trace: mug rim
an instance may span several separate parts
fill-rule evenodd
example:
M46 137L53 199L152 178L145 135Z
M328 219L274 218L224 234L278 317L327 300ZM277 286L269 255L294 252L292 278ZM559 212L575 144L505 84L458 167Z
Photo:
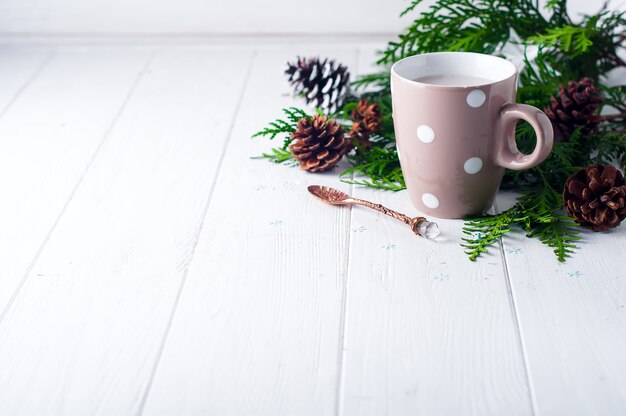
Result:
M491 85L509 80L518 76L518 71L517 66L508 60L497 56L474 52L452 51L445 51L443 52L433 52L418 54L406 57L395 62L392 66L390 70L391 75L394 75L403 81L422 87L442 89L462 89L473 88ZM406 77L398 73L397 67L408 61L413 60L425 59L429 56L436 56L440 56L444 55L455 56L471 56L478 59L491 60L510 67L512 74L496 79L491 79L487 82L477 84L465 85L450 85L426 83L414 80Z

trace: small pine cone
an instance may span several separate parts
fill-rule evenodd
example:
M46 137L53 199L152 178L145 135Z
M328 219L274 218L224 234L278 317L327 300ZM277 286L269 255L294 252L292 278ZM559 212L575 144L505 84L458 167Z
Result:
M366 148L369 148L371 144L368 139L372 135L376 133L380 130L381 122L381 111L379 106L375 103L370 103L367 99L359 100L357 107L352 112L351 116L353 120L353 124L349 134L352 139Z
M565 184L563 199L567 214L583 227L596 231L604 231L618 226L626 216L626 207L625 202L626 190L623 174L612 165L596 165L590 165L569 177Z
M294 89L295 94L299 95L303 95L307 104L312 104L321 109L326 114L331 114L338 110L342 106L347 93L349 82L349 72L345 66L327 58L320 60L320 58L306 58L298 57L295 63L287 63L286 73L289 82Z
M345 129L333 119L328 120L326 116L321 116L316 114L309 118L303 118L298 121L296 131L292 133L289 149L295 158L299 161L301 169L311 172L321 172L330 169L336 165L341 159L352 147L350 139L345 134Z
M578 82L570 81L567 87L560 86L558 97L550 96L551 103L544 111L552 122L555 132L555 139L561 141L568 140L571 135L577 128L581 128L581 133L586 134L591 133L596 130L602 118L596 113L603 101L600 95L600 90L591 78L586 77Z

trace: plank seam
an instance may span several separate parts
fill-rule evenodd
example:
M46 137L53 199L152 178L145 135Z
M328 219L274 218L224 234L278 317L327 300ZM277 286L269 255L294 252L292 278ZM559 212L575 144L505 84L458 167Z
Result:
M41 73L45 67L49 64L56 53L56 50L53 50L46 56L31 75L24 83L15 93L11 98L5 107L0 112L0 119L4 116L25 90L30 86Z
M252 72L257 53L255 49L252 54L237 102L230 126L227 133L222 150L208 196L204 206L199 224L194 235L194 239L190 254L185 266L182 278L165 328L149 378L147 385L141 396L137 412L137 415L142 415L145 409L146 403L151 391L154 379L158 370L167 341L169 334L171 330L182 295L200 239L210 208L213 195L216 185L231 138Z
M346 317L347 313L349 273L350 265L352 237L351 226L353 222L353 217L354 213L353 206L349 206L350 212L347 228L347 239L346 244L347 248L346 252L345 269L345 276L343 280L342 297L342 307L340 319L339 347L337 369L338 367L337 384L337 393L335 403L335 415L339 416L342 414L343 402L343 392L345 356L346 347L345 342L346 338L345 334L347 321ZM361 49L357 47L355 60L357 64L356 72L359 72L358 64L361 53ZM351 183L350 186L350 196L354 191L354 183ZM354 171L350 177L351 182L354 180Z
M514 325L517 335L518 343L522 355L524 374L527 386L532 415L537 415L536 396L530 378L530 370L528 356L523 339L522 331L520 323L518 310L513 289L508 263L505 252L503 240L501 236L498 240L499 242L499 246L505 278L509 295L510 303L512 310ZM495 212L498 212L497 204L494 201L494 208Z
M118 109L98 145L94 151L73 188L67 200L61 209L54 222L40 245L11 297L0 314L0 324L3 322L25 284L35 265L43 252L46 245L78 190L84 179L87 173L96 159L101 149L113 130L121 115L124 111L146 70L154 57L154 51L148 58L138 73L129 90Z
M350 264L350 257L352 240L351 235L351 225L353 221L353 217L354 211L352 206L349 206L350 213L347 230L348 235L346 245L347 246L345 268L345 276L343 280L342 299L342 307L340 319L339 347L338 358L337 393L335 407L335 414L338 416L342 415L343 399L343 391L345 356L346 347L345 344L345 334L347 321L346 317L347 311L348 287ZM352 194L354 185L351 183L350 190Z

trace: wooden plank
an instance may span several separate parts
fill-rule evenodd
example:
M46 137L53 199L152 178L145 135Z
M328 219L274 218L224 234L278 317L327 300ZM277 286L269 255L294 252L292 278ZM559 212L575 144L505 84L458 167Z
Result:
M583 232L579 250L564 263L559 263L550 249L536 240L525 238L523 233L508 234L504 240L504 253L506 254L511 285L523 337L523 345L527 359L533 395L538 414L561 415L602 415L623 414L626 407L626 358L622 350L626 342L626 273L621 261L626 240L626 227L622 226L607 233ZM509 193L498 196L498 207L504 209L512 204L514 197Z
M218 51L191 48L158 52L76 193L0 327L0 414L135 414L151 375L180 286L194 252L199 229L211 192L214 179L253 55L247 50ZM84 102L76 101L70 106L74 112L85 114L93 110ZM103 71L117 71L114 58L107 65L102 54ZM41 115L51 102L41 99L37 110ZM71 152L68 143L60 142L56 145ZM57 116L51 119L58 123L63 119Z
M301 2L296 5L288 0L274 0L271 5L253 0L243 0L239 2L186 0L153 2L149 0L93 0L87 3L74 0L49 0L42 2L35 0L20 0L20 3L1 1L0 34L119 34L123 35L160 34L279 34L306 33L315 34L360 33L394 33L409 23L409 18L399 20L398 16L405 6L403 0L389 0L385 2L374 0L353 0L347 1L319 0L315 2ZM360 18L346 19L358 9Z
M10 104L0 121L0 185L5 203L0 205L0 258L0 311L4 310L25 276L81 178L91 159L104 139L124 101L149 55L148 50L126 50L103 48L96 51L83 48L68 48L59 50L37 78L15 98L1 97L0 103ZM23 66L43 65L42 61L49 52L30 49L34 55L18 51L9 50L22 64L8 59L2 70L10 80L8 65L15 64L12 70L26 72L14 81L18 84L33 76L34 70Z
M414 236L407 226L388 217L355 207L352 212L352 225L341 387L340 415L412 415L416 414L483 415L489 414L528 415L532 412L524 363L500 253L489 255L477 263L469 262L460 245L462 221L437 219L442 234L438 241L428 241ZM420 214L412 206L405 191L395 193L355 187L353 194L360 198L375 201L412 216ZM361 56L363 64L374 61L372 50L364 50Z
M0 45L0 59L2 63L0 66L0 117L4 114L21 94L40 73L50 60L53 54L53 49L46 47L30 47L7 45Z
M311 197L305 187L320 182L346 190L350 187L337 179L338 170L325 174L310 174L293 167L278 166L249 158L283 142L269 143L264 139L250 140L250 135L281 114L280 107L302 104L291 97L282 72L285 62L300 53L334 57L352 67L356 60L356 48L308 47L301 46L260 50L225 157L200 240L162 358L146 403L144 414L259 414L326 415L334 413L337 388L337 371L341 316L348 247L349 210L329 207Z

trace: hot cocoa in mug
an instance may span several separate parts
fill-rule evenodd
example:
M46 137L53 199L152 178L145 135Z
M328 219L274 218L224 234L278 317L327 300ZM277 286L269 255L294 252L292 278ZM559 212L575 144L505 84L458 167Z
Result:
M391 86L394 126L399 159L411 201L422 212L442 218L458 218L484 212L492 206L506 168L518 170L530 168L542 162L550 153L553 141L552 125L544 112L532 106L515 103L517 72L515 65L504 59L484 54L461 52L442 52L417 55L396 62L391 68ZM526 156L517 149L515 139L515 126L519 119L529 122L536 132L537 141L534 151Z

